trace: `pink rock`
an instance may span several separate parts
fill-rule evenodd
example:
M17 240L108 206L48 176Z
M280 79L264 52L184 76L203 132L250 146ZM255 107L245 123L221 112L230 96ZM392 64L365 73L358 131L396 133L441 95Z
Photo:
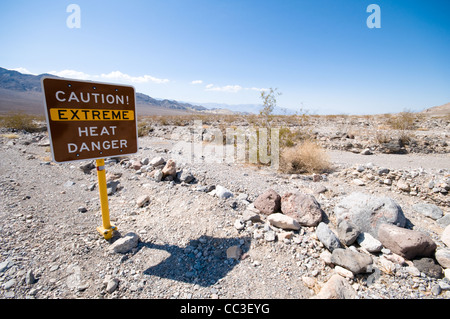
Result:
M262 214L268 215L274 213L279 212L281 208L281 196L273 190L272 189L268 189L263 193L257 197L257 198L254 202L254 207L259 210Z
M448 225L444 230L441 236L441 240L449 247L450 247L450 225Z
M429 256L433 254L437 246L435 242L426 234L422 232L406 229L390 224L384 223L379 228L378 233L378 237L383 246L389 249L393 252L405 258L410 260L417 256Z
M168 176L172 176L174 178L176 175L176 162L170 159L169 159L164 167L162 171L163 177L164 178Z
M334 274L326 283L321 289L320 292L315 296L311 299L357 299L357 295L355 291L351 285L350 285L346 279L338 274Z
M312 195L302 193L298 192L291 192L283 195L281 199L281 211L285 214L297 220L300 225L309 227L316 226L321 222L322 218L322 210L320 207L320 205Z

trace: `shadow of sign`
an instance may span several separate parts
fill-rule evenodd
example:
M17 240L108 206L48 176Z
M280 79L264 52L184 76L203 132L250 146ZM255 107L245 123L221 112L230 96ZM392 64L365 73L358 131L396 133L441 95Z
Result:
M147 247L145 248L163 250L171 255L154 266L150 267L144 271L144 274L195 284L205 287L215 284L218 280L222 278L238 264L239 260L228 258L226 252L229 247L235 246L239 246L243 254L249 250L251 237L235 238L218 238L207 236L202 236L195 240L191 240L186 247L180 247L176 245L147 243L140 243L140 248Z

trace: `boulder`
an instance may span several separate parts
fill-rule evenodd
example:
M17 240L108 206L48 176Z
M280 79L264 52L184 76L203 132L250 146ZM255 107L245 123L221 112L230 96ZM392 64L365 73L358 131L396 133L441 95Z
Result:
M137 207L142 207L149 203L150 199L149 195L143 195L139 197L136 201Z
M154 167L159 166L164 164L165 162L164 158L160 157L156 157L152 159L149 163L149 165L153 166Z
M357 299L357 294L353 288L346 279L338 274L334 274L325 284L320 291L316 296L312 297L312 299Z
M234 196L233 193L224 187L220 185L217 185L215 188L214 193L218 198L222 199L226 199Z
M431 256L437 247L435 242L426 234L422 232L407 229L385 223L380 226L378 233L378 238L385 248L386 247L396 254L410 260L417 256Z
M450 225L446 226L441 236L441 239L443 243L449 247L450 247Z
M337 235L341 242L348 246L354 243L360 232L356 225L355 225L351 222L347 220L343 220L338 224L337 231Z
M300 225L309 227L313 226L317 226L322 220L322 215L323 211L320 207L320 205L312 195L302 193L298 192L291 192L283 195L281 199L281 211L285 214L297 220Z
M369 252L371 253L375 253L380 252L383 247L383 246L380 241L376 239L371 235L369 233L365 233L363 232L358 236L356 240L358 244Z
M265 191L265 192L258 196L254 202L254 207L258 209L262 214L268 215L274 213L279 212L281 208L281 198L279 194L277 193L272 189L269 189Z
M350 249L336 248L338 249L334 249L331 255L331 262L336 265L338 265L349 270L354 274L364 273L371 272L372 268L373 260L369 255L362 253L357 252Z
M444 268L450 268L450 248L440 248L436 250L435 257L439 264Z
M268 216L267 219L270 224L276 227L281 228L287 230L299 230L301 226L300 225L296 220L289 216L279 213L275 213Z
M425 257L420 259L414 260L413 261L414 266L420 271L430 277L439 279L442 278L443 274L442 269L439 265L435 263L434 259Z
M433 204L423 203L418 203L420 204L416 204L411 208L416 212L421 214L434 220L437 220L443 217L443 213L441 209L437 206Z
M387 223L396 225L402 227L404 227L406 223L406 219L400 206L392 199L388 197L378 197L358 192L354 192L347 196L337 203L334 212L336 216L338 225L342 220L348 220L358 227L359 231L370 233L373 237L378 239L378 229L381 224Z
M381 143L379 148L380 152L387 154L406 154L407 152L401 140L400 139L396 139L390 141L386 143Z
M317 227L316 232L317 237L329 251L332 251L337 248L341 248L342 247L340 242L338 238L335 234L328 226L328 225L321 221Z
M168 176L172 176L170 177L175 178L176 174L176 162L170 159L169 159L163 169L162 168L163 179L167 177Z
M141 169L142 165L140 161L138 160L131 160L130 163L130 167L134 169L134 170L138 170Z
M123 237L118 239L110 246L109 247L109 251L111 251L115 253L120 253L125 254L138 245L139 237L137 234L133 233L128 233Z
M177 173L178 178L180 182L189 183L190 183L195 179L192 173L188 170L181 170L181 171Z

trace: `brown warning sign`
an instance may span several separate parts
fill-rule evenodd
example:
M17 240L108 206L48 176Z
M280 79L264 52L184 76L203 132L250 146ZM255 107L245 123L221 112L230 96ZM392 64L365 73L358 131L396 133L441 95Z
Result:
M137 120L135 104L135 90L133 86L128 86L58 78L44 77L42 83L45 100L45 110L52 152L53 160L57 162L65 162L90 159L96 159L133 154L138 151L137 138Z

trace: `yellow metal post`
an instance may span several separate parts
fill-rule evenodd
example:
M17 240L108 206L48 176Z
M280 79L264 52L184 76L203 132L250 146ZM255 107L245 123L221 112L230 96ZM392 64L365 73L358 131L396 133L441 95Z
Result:
M102 217L102 226L96 228L103 237L107 240L111 239L114 231L117 230L116 226L111 225L110 221L108 199L106 179L105 164L104 159L97 159L96 162L100 198Z

